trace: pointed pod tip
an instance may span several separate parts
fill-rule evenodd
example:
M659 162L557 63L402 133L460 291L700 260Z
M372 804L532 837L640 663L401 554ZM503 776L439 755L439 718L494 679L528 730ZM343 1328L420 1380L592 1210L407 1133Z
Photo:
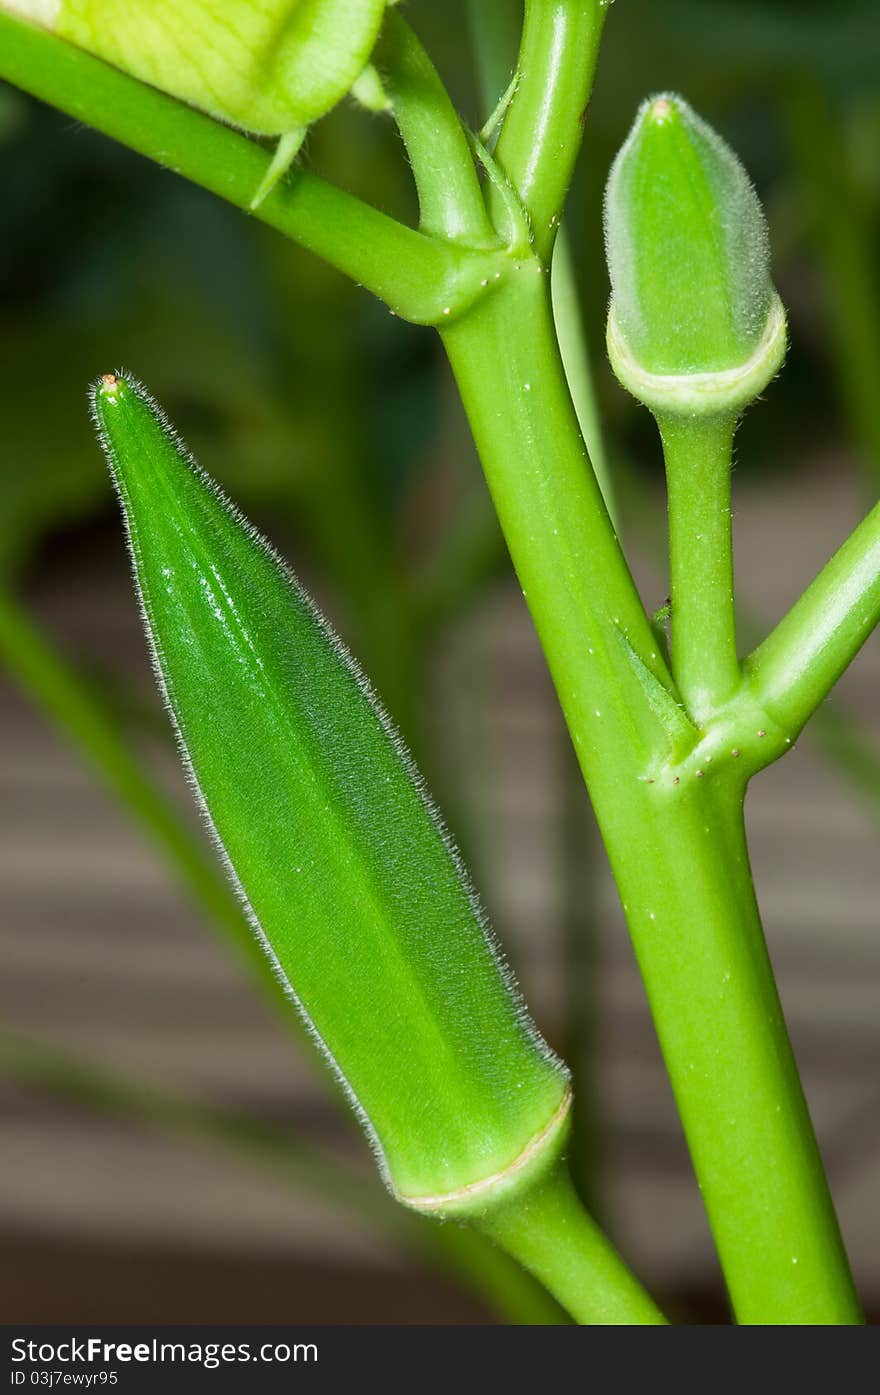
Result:
M661 133L672 134L682 127L689 128L696 122L695 114L687 102L677 92L663 91L647 98L641 105L630 133L629 144L637 143L646 136Z
M666 124L679 114L678 100L672 94L661 94L648 102L645 112L645 119L655 125L662 125Z
M141 437L145 431L149 435L154 428L168 435L172 435L164 416L136 377L125 370L103 373L92 381L89 390L90 411L105 455L114 474L125 468L128 461L136 456L139 464L143 466L143 449L136 450L131 442L134 436Z
M90 383L89 394L92 413L100 429L107 431L110 420L119 416L119 409L126 407L125 417L129 417L141 404L156 415L160 413L137 378L123 370L103 373Z
M113 406L118 403L129 385L121 374L109 372L101 375L99 379L93 384L92 394L96 407L106 404Z

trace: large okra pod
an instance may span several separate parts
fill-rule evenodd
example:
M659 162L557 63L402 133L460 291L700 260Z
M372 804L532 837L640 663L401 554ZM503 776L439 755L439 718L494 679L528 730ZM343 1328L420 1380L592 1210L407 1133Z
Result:
M95 413L125 514L135 577L156 667L197 797L261 941L289 993L352 1100L395 1195L411 1206L441 1212L483 1209L559 1153L568 1105L568 1074L542 1040L523 1006L452 842L397 734L353 659L283 563L192 460L139 384L108 374L94 390Z

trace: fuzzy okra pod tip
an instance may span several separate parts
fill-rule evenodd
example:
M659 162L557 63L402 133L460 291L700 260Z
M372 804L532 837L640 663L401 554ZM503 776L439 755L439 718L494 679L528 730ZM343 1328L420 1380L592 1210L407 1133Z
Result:
M255 135L279 138L276 155L252 202L256 207L295 159L310 125L332 110L349 91L374 110L389 105L378 77L369 62L388 5L397 0L223 0L133 0L122 7L113 0L0 0L0 7L48 29L129 74L221 120Z
M155 665L197 798L266 953L361 1117L393 1193L410 1206L441 1214L485 1211L558 1158L565 1137L569 1095L568 1073L542 1040L526 1012L451 841L396 733L354 661L283 563L192 460L141 386L128 377L107 374L93 390L94 412L124 513L136 582Z
M780 367L786 348L785 315L771 280L768 230L759 198L734 151L680 97L666 93L645 101L610 173L605 200L606 246L612 290L607 341L613 368L623 385L657 414L691 417L738 413L761 392Z

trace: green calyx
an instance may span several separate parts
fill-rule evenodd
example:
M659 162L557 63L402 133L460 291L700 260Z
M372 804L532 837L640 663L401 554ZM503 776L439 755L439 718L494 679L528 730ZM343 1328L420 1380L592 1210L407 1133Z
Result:
M568 1073L542 1041L519 999L449 837L414 771L412 762L355 663L286 568L188 456L142 388L125 378L109 375L94 390L94 411L125 515L136 582L159 678L199 800L262 946L360 1115L393 1193L407 1205L432 1214L484 1213L557 1156L564 1140L569 1098Z
M432 1194L397 1196L405 1205L424 1214L442 1217L481 1218L510 1203L522 1194L530 1191L562 1157L571 1132L571 1091L566 1089L555 1112L541 1130L532 1136L519 1154L500 1169L452 1191Z
M607 344L614 369L624 386L657 413L697 415L738 412L761 392L780 367L786 348L785 314L771 282L767 226L759 200L739 160L721 138L678 97L666 94L647 100L613 166L606 191L605 216L607 254L612 287Z
M653 373L645 370L634 355L618 321L613 300L609 312L606 341L609 358L616 376L623 386L658 417L697 417L737 415L758 397L782 366L787 348L787 323L784 307L774 292L762 337L753 354L742 364L725 370L672 374Z

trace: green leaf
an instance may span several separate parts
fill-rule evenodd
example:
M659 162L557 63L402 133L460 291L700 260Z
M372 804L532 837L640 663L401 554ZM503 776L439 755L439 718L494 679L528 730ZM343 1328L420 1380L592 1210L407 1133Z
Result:
M684 707L669 688L647 667L632 646L623 631L616 627L613 632L641 685L651 709L659 719L672 744L673 752L677 753L693 745L698 734L697 729L691 721Z
M567 1074L527 1017L448 835L399 739L352 658L279 559L192 461L140 385L108 374L93 393L95 414L123 507L149 641L194 790L268 955L360 1115L392 1190L405 1202L431 1211L482 1207L560 1145L568 1100Z

